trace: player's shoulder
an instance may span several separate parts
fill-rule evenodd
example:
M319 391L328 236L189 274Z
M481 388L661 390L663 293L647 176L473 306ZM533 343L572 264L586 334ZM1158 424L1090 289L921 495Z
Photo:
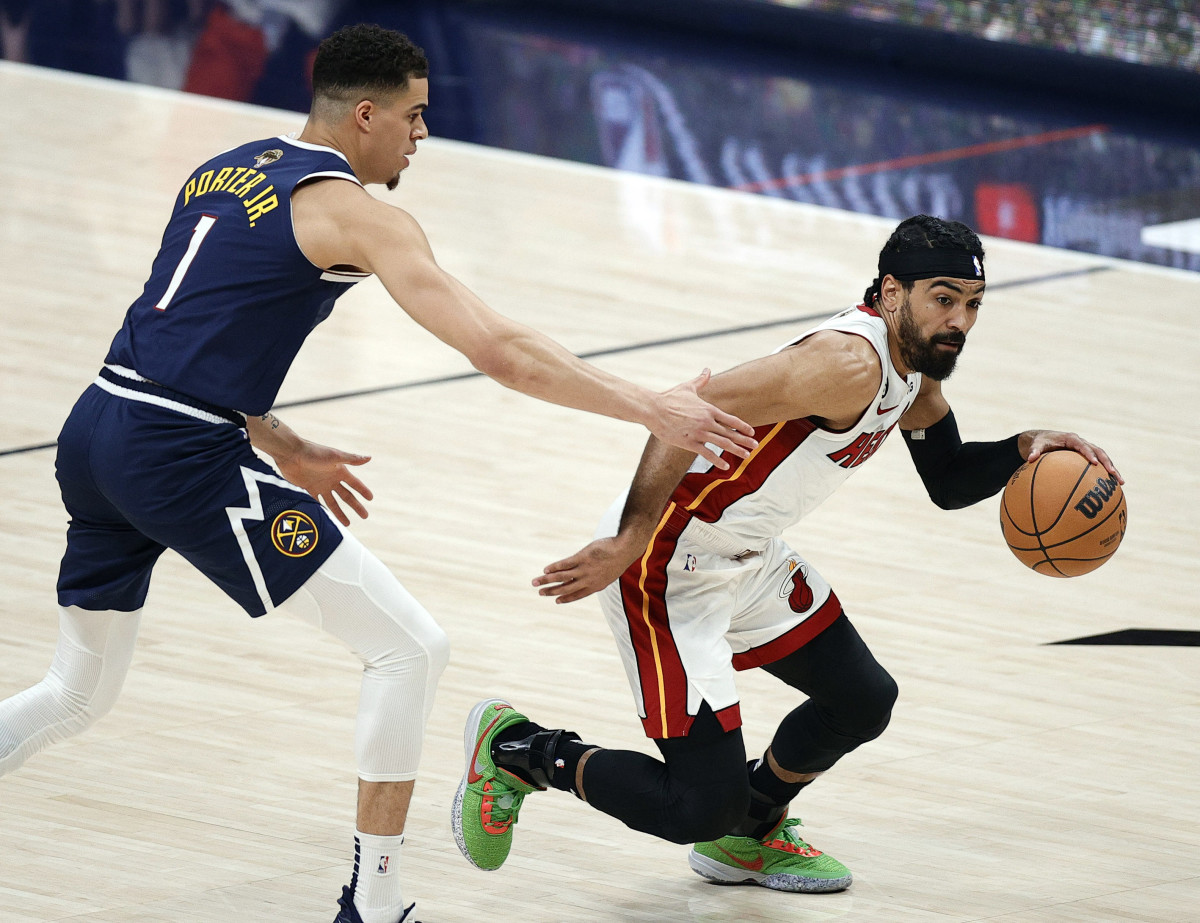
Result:
M837 327L824 327L813 331L807 336L787 348L786 352L790 353L799 361L806 361L817 355L850 366L862 365L868 367L878 369L879 365L878 351L871 341L856 331L841 329Z
M365 271L375 272L381 260L387 260L402 252L410 255L429 251L423 231L414 218L402 209L379 200L358 184L330 178L323 178L302 185L292 193L292 214L295 237L302 250L310 260L318 265L346 264L360 267Z
M320 217L332 220L343 228L377 229L383 226L396 230L410 227L416 231L417 224L414 218L405 210L375 197L360 184L337 177L317 177L298 186L292 193L293 212L298 222Z
M878 345L881 340L886 340L887 332L887 325L882 316L877 310L864 304L860 304L854 307L848 308L836 314L820 325L820 329L839 331L870 340Z
M201 169L210 165L232 163L242 163L262 169L280 160L284 153L282 139L278 137L270 137L251 140L222 150L212 155L201 165Z
M837 382L837 389L845 396L865 400L878 389L883 371L879 355L871 343L859 335L835 329L819 329L780 353L780 358L788 362L796 380L806 382L812 387L818 382Z
M780 350L795 347L809 341L817 343L846 345L856 339L861 341L854 345L861 348L868 341L878 348L880 342L886 339L886 326L877 312L861 304L857 306L845 309L829 317L782 346Z

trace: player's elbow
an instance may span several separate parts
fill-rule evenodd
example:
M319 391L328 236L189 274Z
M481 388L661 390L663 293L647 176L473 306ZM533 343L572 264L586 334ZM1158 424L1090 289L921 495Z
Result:
M973 504L975 500L964 496L945 485L945 484L926 484L928 494L933 503L941 509L946 510L955 510L964 508Z
M501 384L511 388L518 387L522 377L520 364L513 359L511 352L500 343L492 341L483 343L467 355L476 370Z
M932 496L933 502L940 508L944 510L956 510L964 508L972 504L970 501L965 501L961 499L942 496Z
M543 394L547 386L547 368L553 365L539 348L538 340L519 328L494 330L467 354L474 367L480 372L507 387L528 394Z

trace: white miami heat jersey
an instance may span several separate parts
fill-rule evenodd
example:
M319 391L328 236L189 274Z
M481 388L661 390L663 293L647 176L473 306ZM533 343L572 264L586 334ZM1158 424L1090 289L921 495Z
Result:
M808 417L755 428L759 445L752 455L727 471L720 471L699 456L671 497L676 512L711 525L733 545L754 551L811 512L878 449L920 392L921 374L900 375L890 359L885 322L874 309L861 305L843 311L780 347L781 351L822 330L837 330L865 338L878 353L883 373L877 394L854 425L842 431L829 430Z

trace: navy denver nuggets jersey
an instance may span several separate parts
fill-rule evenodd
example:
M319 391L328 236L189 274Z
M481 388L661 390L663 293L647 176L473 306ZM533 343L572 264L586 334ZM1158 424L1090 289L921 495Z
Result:
M180 192L143 293L130 307L105 362L128 369L164 386L217 406L260 416L270 409L289 367L308 333L331 313L335 299L367 273L323 271L304 256L294 239L290 194L298 184L317 177L335 177L359 183L345 158L333 149L281 137L248 143L212 158L193 172Z

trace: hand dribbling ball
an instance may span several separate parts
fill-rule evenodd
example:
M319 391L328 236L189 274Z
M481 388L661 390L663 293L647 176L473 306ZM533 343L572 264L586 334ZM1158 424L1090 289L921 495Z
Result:
M1032 463L1026 463L1010 478L1003 492L1000 517L1004 539L1015 556L1033 571L1055 577L1079 576L1096 569L1115 553L1124 536L1127 520L1127 508L1122 486L1102 466L1089 464L1083 456L1071 450L1058 450L1044 454Z

